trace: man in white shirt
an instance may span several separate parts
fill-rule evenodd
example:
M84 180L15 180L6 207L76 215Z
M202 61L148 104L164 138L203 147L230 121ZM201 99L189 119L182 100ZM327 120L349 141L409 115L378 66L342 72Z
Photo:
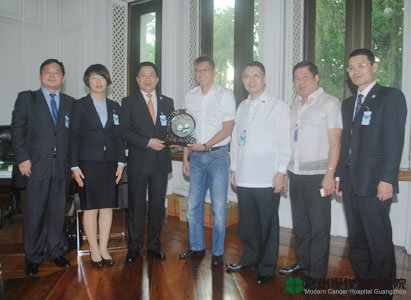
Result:
M259 62L254 61L246 65L242 73L243 85L250 95L240 105L237 111L232 138L230 154L231 162L231 183L237 189L239 216L239 228L241 243L245 247L239 263L226 264L229 272L237 271L249 267L258 267L257 284L263 284L271 280L275 269L278 255L279 229L278 209L281 191L283 191L286 183L286 170L290 156L290 124L288 106L281 100L276 98L265 91L265 67Z
M186 94L184 105L188 112L194 117L196 124L194 135L198 143L188 145L184 148L183 161L183 171L185 175L190 177L190 182L187 217L189 225L189 232L190 246L188 250L180 254L180 259L188 259L194 256L202 256L205 252L204 229L204 202L207 189L210 188L213 225L212 266L219 266L223 264L223 260L227 206L227 200L229 169L228 144L234 123L235 113L235 100L232 92L221 86L213 83L216 74L215 65L213 59L207 56L201 56L194 61L196 79L200 85Z
M342 126L341 104L338 99L324 92L319 85L320 79L318 69L315 64L304 60L293 67L293 79L295 88L298 94L297 98L290 108L291 130L292 140L291 144L292 154L288 170L290 181L290 193L294 230L296 241L296 263L291 266L280 268L279 273L285 275L292 275L300 271L308 271L309 279L305 284L305 288L315 288L321 278L325 278L327 272L330 240L331 210L331 195L335 190L334 176L339 157Z

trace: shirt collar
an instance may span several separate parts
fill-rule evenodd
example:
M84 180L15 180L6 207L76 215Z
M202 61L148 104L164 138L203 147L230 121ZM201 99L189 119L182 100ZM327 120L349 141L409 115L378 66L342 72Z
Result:
M146 102L148 102L149 98L148 97L148 93L144 91L140 90L140 91L142 94ZM154 92L151 92L153 102L156 103L157 96L156 95L156 90L152 91Z
M58 89L57 91L53 93L46 88L42 86L41 85L41 89L43 93L43 95L47 98L45 99L49 99L50 98L50 94L55 94L56 98L59 98L60 96L60 92Z
M106 98L103 99L103 101L96 99L90 92L90 98L91 96L92 100L98 103L102 103L106 102Z
M247 100L248 100L250 104L264 103L266 103L264 102L268 100L267 94L266 96L266 91L264 90L262 94L257 98L253 100L251 99L250 95L248 95Z
M319 87L319 88L308 96L307 102L309 102L314 99L318 98L323 94L324 94L323 88L321 87ZM297 99L299 102L302 101L302 97L299 95L298 94Z
M365 97L362 98L365 99L372 88L375 86L376 82L377 81L374 81L366 87L363 91L359 91L359 89L357 89L357 98L359 94L361 94Z

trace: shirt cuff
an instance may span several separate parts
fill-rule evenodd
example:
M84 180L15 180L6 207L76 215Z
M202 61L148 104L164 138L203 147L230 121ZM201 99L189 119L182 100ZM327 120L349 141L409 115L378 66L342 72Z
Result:
M73 166L75 167L71 167L72 172L74 170L79 170L80 169L79 166Z

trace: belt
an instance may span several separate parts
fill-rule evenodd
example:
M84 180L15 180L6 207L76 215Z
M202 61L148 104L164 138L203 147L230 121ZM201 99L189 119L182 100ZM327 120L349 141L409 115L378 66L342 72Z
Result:
M199 152L199 153L203 152L207 152L219 150L219 149L224 147L227 145L224 145L220 146L209 148L205 151L193 151L195 152Z
M209 148L208 152L209 151L215 151L225 146L224 144L224 146L220 146Z

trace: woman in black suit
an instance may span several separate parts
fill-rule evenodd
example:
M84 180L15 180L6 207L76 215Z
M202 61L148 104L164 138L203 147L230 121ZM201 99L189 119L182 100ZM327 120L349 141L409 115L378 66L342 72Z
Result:
M91 91L88 95L76 101L73 108L71 134L71 164L73 177L80 187L80 197L81 207L84 211L84 229L90 246L91 260L93 266L100 268L105 264L112 265L113 261L107 250L107 246L112 222L112 208L117 207L117 186L122 176L125 160L124 143L118 136L119 115L120 108L119 104L106 98L106 88L111 82L110 76L106 67L100 64L93 64L85 71L84 82ZM97 237L97 231L99 235L99 241Z

